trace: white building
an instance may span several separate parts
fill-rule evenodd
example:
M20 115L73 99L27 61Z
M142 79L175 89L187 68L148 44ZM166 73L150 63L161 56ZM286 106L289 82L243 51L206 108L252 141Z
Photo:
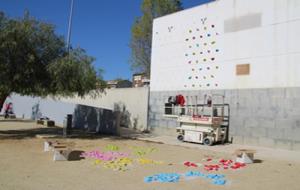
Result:
M202 95L208 93L224 94L231 107L231 116L230 135L234 138L234 142L291 149L300 149L300 136L294 134L300 134L300 16L300 0L218 0L209 3L155 19L153 26L153 36L150 93L150 110L149 119L151 127L156 131L170 133L177 124L175 120L163 118L163 106L168 96L177 94L190 95Z

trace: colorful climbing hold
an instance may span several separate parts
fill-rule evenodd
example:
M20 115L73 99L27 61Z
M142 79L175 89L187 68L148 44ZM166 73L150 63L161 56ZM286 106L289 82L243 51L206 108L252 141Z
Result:
M213 61L216 59L213 57L210 59Z

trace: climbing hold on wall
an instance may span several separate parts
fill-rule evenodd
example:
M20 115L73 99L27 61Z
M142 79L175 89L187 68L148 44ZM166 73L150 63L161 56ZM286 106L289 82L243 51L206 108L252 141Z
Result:
M219 66L216 66L216 69L219 69Z
M207 67L207 70L210 70L210 67Z
M196 36L192 37L193 40L197 39L194 37Z
M202 50L200 53L201 54L203 54Z
M199 31L199 28L197 28L196 31Z
M195 76L196 79L198 79L198 76Z
M192 71L195 71L194 67L193 69L192 67Z
M218 86L217 82L215 85L216 86Z
M216 26L212 25L210 26L213 28Z
M202 28L205 30L207 30L207 27Z
M204 58L203 60L205 63L206 59L206 58Z
M219 52L219 49L214 50L217 52Z
M187 52L185 55L186 56L188 56Z
M188 79L192 79L192 76L189 76Z
M216 58L211 58L212 61L216 60L214 59Z
M186 37L185 41L189 41L188 37L187 39Z
M203 76L203 79L206 79L206 76Z
M210 50L207 50L208 53L210 53Z
M204 43L204 46L208 45L206 44L208 43Z
M208 34L207 33L207 37L210 37L212 35Z
M191 54L195 55L197 53L194 52Z
M189 30L189 33L192 33L192 30Z
M191 64L191 61L187 62L190 64Z
M189 47L190 48L192 48L191 44Z
M199 68L200 72L202 69L203 68Z
M211 78L214 78L214 75L211 75Z
M192 83L192 87L195 87L194 83L193 85Z
M211 43L212 45L216 43L217 42L213 41Z
M209 82L207 85L208 86L210 86Z
M203 38L202 34L201 36L200 34L200 38Z
M199 44L196 44L197 47L199 47Z
M196 64L197 63L200 61L196 60Z

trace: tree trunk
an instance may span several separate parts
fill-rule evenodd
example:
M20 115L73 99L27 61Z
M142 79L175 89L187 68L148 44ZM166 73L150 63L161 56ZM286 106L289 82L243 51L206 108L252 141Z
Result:
M0 113L2 111L3 105L6 99L9 95L8 93L0 93Z

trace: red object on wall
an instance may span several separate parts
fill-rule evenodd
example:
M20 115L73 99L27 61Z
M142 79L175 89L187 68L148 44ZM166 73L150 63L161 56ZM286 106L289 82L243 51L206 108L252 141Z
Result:
M176 98L176 104L182 106L184 106L185 102L185 100L184 96L181 95L177 95Z

